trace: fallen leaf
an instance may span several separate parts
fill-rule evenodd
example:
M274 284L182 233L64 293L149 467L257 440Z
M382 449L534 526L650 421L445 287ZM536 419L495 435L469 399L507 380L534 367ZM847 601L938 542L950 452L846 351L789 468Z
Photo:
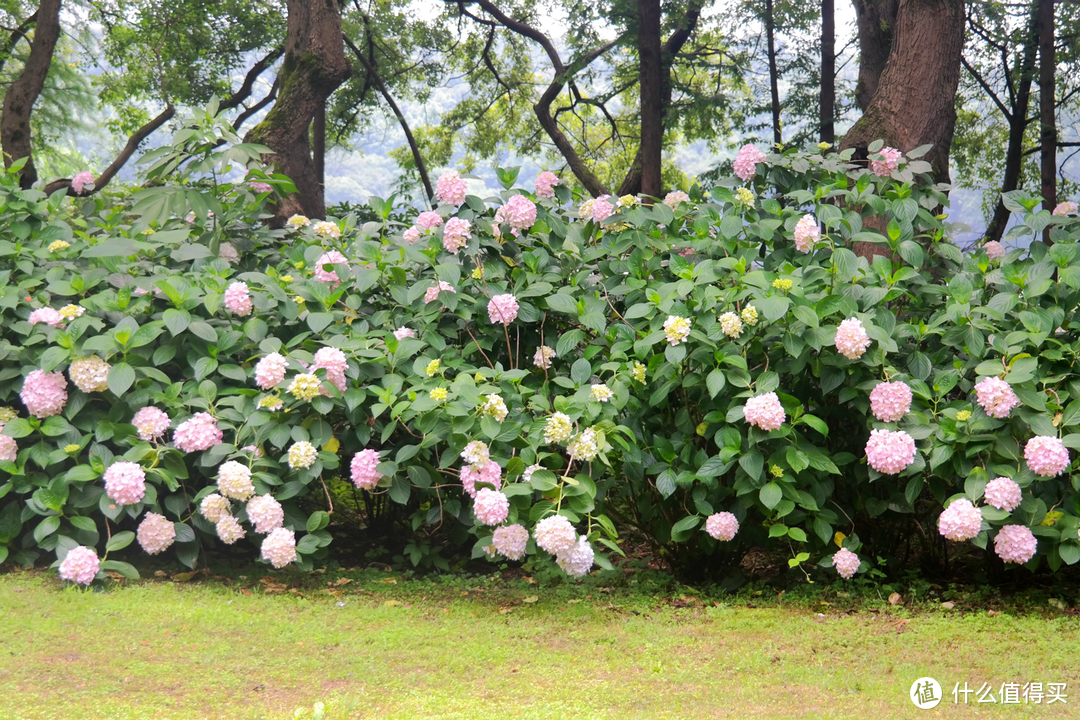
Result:
M341 586L353 582L353 578L344 578L344 577L337 580L336 582L331 584L335 586Z
M1060 599L1056 598L1051 598L1048 602L1049 605L1063 611L1068 607L1066 603Z
M523 598L523 602L529 604L535 603L539 600L538 596L533 595L535 596L530 596Z
M384 584L397 584L397 582L396 578L390 577L377 581Z
M941 605L942 609L950 610L955 608L955 603L952 601L942 602Z
M384 602L384 605L389 607L393 607L400 606L401 602L397 600L389 600Z
M987 615L990 617L995 617L1000 615L1001 614L997 611L992 610L988 610Z
M894 592L889 596L888 601L891 606L895 606L902 603L902 597L898 592Z
M500 608L499 613L500 615L504 615L509 613L513 611L513 607L508 607L504 608Z
M193 577L193 573L189 572L183 572L172 575L172 580L175 582L185 582L190 581Z

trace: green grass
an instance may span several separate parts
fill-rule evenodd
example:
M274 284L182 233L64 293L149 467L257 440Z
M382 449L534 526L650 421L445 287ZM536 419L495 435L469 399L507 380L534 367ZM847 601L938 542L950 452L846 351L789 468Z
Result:
M924 716L907 698L911 681L926 674L940 681L946 700L926 717L1076 717L1080 703L1080 617L1052 609L988 615L984 608L890 607L886 602L851 600L822 588L817 597L789 605L767 593L729 599L634 593L592 584L541 589L521 581L487 581L482 578L396 582L400 576L369 572L342 586L327 588L333 576L307 576L304 587L267 594L254 568L250 577L233 583L149 581L93 593L61 586L52 574L19 572L0 577L0 719L77 718L293 718L295 710L325 701L329 718L558 718L900 718ZM953 684L974 686L1031 681L1068 683L1069 704L1002 706L951 703Z

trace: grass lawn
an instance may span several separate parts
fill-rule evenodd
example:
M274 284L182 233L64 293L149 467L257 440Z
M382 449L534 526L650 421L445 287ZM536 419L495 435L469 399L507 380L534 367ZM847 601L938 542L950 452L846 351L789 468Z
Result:
M0 715L1 719L184 718L292 718L300 707L310 719L314 702L326 703L326 718L557 718L857 718L1080 717L1080 616L1054 609L1018 613L958 605L954 610L849 600L831 590L829 605L738 596L734 599L635 594L591 584L540 589L521 580L491 582L477 577L437 581L402 581L387 573L313 576L320 586L294 587L260 581L260 570L247 578L200 582L144 581L93 593L62 587L53 573L21 572L0 576ZM1003 682L1067 683L1068 703L1001 705L999 691ZM907 697L913 680L932 676L942 684L945 700L933 710L919 711ZM957 681L975 690L989 682L999 704L953 704L952 690Z

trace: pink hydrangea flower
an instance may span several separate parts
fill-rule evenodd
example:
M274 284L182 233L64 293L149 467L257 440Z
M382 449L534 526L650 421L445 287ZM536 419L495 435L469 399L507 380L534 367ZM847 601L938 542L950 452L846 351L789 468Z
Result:
M594 552L586 537L581 536L569 549L556 554L556 564L571 577L582 577L588 573L594 563Z
M170 424L170 418L165 412L157 408L147 406L137 411L133 417L131 423L137 430L138 437L145 441L151 441L165 434Z
M245 282L238 281L230 284L224 294L224 306L233 313L242 317L250 314L253 309L253 305L248 286Z
M476 483L486 483L491 485L497 490L501 488L502 480L502 468L496 461L490 460L478 471L474 465L468 465L462 468L460 476L464 490L474 499L477 495Z
M509 500L504 494L495 490L485 488L478 491L475 497L474 510L477 519L485 525L492 526L499 525L507 519L509 512Z
M539 521L534 530L534 536L539 547L549 553L557 555L570 549L577 540L577 533L573 526L567 518L561 515L551 515Z
M554 188L560 182L557 176L548 171L543 171L536 176L535 183L535 192L538 198L550 198L554 197Z
M734 164L734 172L744 182L750 180L756 173L756 164L767 162L767 156L752 144L745 144L738 152Z
M1066 201L1057 205L1052 212L1052 215L1059 216L1065 216L1079 213L1078 212L1078 206L1076 202Z
M1025 447L1025 459L1029 468L1037 475L1045 477L1053 477L1064 471L1070 463L1068 450L1058 438L1050 436L1037 436L1028 440Z
M215 528L218 536L225 544L230 545L245 537L246 533L235 518L230 515L226 515L218 520L215 524Z
M456 254L467 245L467 241L471 238L471 225L468 221L461 218L454 217L449 219L446 223L444 230L443 243L444 248L452 254Z
M858 570L861 562L857 554L845 548L841 548L833 555L833 564L839 575L847 580L853 577Z
M437 283L428 288L425 292L424 299L425 303L432 302L438 298L439 293L444 292L456 293L456 290L447 281L438 281Z
M297 557L296 550L295 533L280 526L271 532L264 540L261 547L261 557L274 567L279 569L295 561Z
M524 556L529 535L527 530L518 523L510 526L500 527L495 529L492 540L492 546L497 552L514 561L519 560Z
M254 527L255 532L265 534L283 526L284 514L281 504L270 495L256 495L249 500L246 507L247 514Z
M1016 525L1006 525L1000 529L994 540L995 552L1004 562L1022 564L1027 562L1034 556L1037 546L1037 541L1030 529L1026 526Z
M49 374L41 370L34 370L26 376L20 396L28 411L31 415L43 419L60 413L66 404L68 396L66 391L67 381L62 373L56 372Z
M250 181L246 184L253 192L258 193L272 192L272 186L266 183L255 181Z
M982 246L987 255L990 260L1003 258L1005 254L1005 250L1001 243L997 241L989 241Z
M515 296L511 294L500 294L492 297L488 305L488 310L490 321L494 324L502 324L507 325L515 320L518 314L519 306Z
M411 245L415 244L421 238L421 232L420 228L416 226L413 226L404 231L403 237L406 242Z
M16 440L9 436L0 434L0 461L5 461L14 462L17 460L18 446ZM3 428L3 424L0 424L0 432Z
M512 195L501 208L503 215L503 219L516 231L525 230L529 228L535 223L537 215L537 209L534 203L523 195Z
M542 369L549 369L552 364L552 360L555 356L555 350L548 346L544 345L538 348L535 353L533 359L534 365Z
M865 448L869 465L876 471L886 474L898 474L913 462L916 454L914 439L907 433L901 430L896 431L873 429Z
M60 565L59 572L61 579L88 586L93 582L100 568L100 561L95 551L91 548L83 546L79 546L70 550Z
M94 355L87 358L80 358L72 361L68 369L68 373L72 382L77 388L86 393L97 392L104 392L108 390L108 377L111 367L108 363Z
M820 229L817 220L813 215L807 214L802 217L795 226L794 233L794 237L796 248L803 253L809 253L820 240Z
M615 206L607 199L611 196L604 195L597 198L592 205L591 214L593 220L598 223L602 223L615 212Z
M883 158L880 160L871 160L871 169L874 174L879 177L889 177L898 167L900 159L902 155L901 151L891 147L883 147L878 154Z
M841 322L834 341L838 351L850 360L858 359L865 353L871 342L860 320L856 318L848 318Z
M710 515L706 520L705 529L708 534L715 539L721 541L732 541L740 528L736 516L729 512L720 512Z
M201 412L177 426L173 437L176 448L184 452L195 452L205 450L222 442L223 438L223 432L217 428L215 419L207 413Z
M287 359L279 353L271 352L259 360L255 368L255 378L257 386L264 390L271 390L285 380L287 366Z
M688 194L682 191L672 191L665 196L663 203L672 209L676 209L681 202L690 202L690 198Z
M337 387L340 392L344 392L347 384L345 373L348 363L346 356L339 348L325 347L317 351L314 357L314 363L309 371L313 372L318 369L325 369L327 373L327 379ZM324 389L322 394L326 394Z
M417 226L425 230L437 228L442 225L443 219L437 212L431 211L427 211L420 213L417 219Z
M156 555L169 548L174 542L176 534L174 523L158 513L149 512L137 528L137 540L147 554Z
M104 473L106 494L119 505L128 505L135 504L141 501L145 494L145 473L143 469L138 463L122 461L113 463Z
M226 461L219 467L217 485L222 495L228 498L245 501L249 499L254 493L254 487L252 481L252 474L250 468L238 461Z
M1011 409L1019 405L1020 401L1009 384L1005 381L996 377L985 377L974 386L978 403L989 416L1000 419L1006 418L1010 413Z
M786 414L775 392L769 392L748 399L744 406L744 417L748 423L763 430L770 431L779 429L786 418Z
M211 493L202 499L199 508L199 512L210 522L215 524L224 518L230 516L231 506L229 499L217 493Z
M315 265L314 278L321 283L340 284L341 281L336 272L336 268L332 267L329 271L323 267L327 265L349 265L348 260L343 254L335 250L331 250L318 258Z
M93 185L95 182L95 177L93 173L88 171L82 171L75 175L71 182L71 186L76 195L82 195L87 185Z
M393 334L396 339L400 341L407 338L415 338L416 336L415 331L407 327L401 327L395 330Z
M356 488L370 490L376 487L383 475L376 470L380 459L378 451L365 449L355 455L351 463L351 478Z
M35 325L39 323L43 323L53 327L57 327L63 325L64 319L57 310L50 307L43 307L32 311L28 318L29 325Z
M979 534L983 519L980 511L966 498L960 498L953 501L940 515L938 525L939 533L947 539L960 542L972 539Z
M984 491L984 497L989 505L1002 510L1012 511L1019 506L1022 500L1022 491L1018 484L1006 477L998 477L986 484Z
M883 422L897 422L910 411L913 396L910 387L901 381L881 382L871 391L870 398L872 412L877 419Z
M437 199L442 203L454 205L459 205L465 202L467 191L467 181L460 177L459 173L454 170L450 170L438 178L436 192Z

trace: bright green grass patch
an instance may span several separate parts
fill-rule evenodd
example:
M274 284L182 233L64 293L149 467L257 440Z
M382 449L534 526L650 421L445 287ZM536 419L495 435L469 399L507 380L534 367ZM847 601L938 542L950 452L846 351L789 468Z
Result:
M1080 706L1080 621L1077 617L887 610L821 616L812 609L731 607L709 601L678 609L646 597L609 595L590 588L539 590L524 585L480 592L412 582L393 585L366 578L341 587L342 594L333 598L324 589L265 594L255 584L247 594L225 585L152 582L93 593L62 587L51 575L18 573L0 577L0 719L293 718L295 709L326 701L332 718L592 719L597 718L894 718L923 716L907 698L912 680L928 674L944 687L945 700L926 717L1076 717ZM953 705L952 686L991 684L996 699L1002 682L1067 683L1068 704L1012 705Z

